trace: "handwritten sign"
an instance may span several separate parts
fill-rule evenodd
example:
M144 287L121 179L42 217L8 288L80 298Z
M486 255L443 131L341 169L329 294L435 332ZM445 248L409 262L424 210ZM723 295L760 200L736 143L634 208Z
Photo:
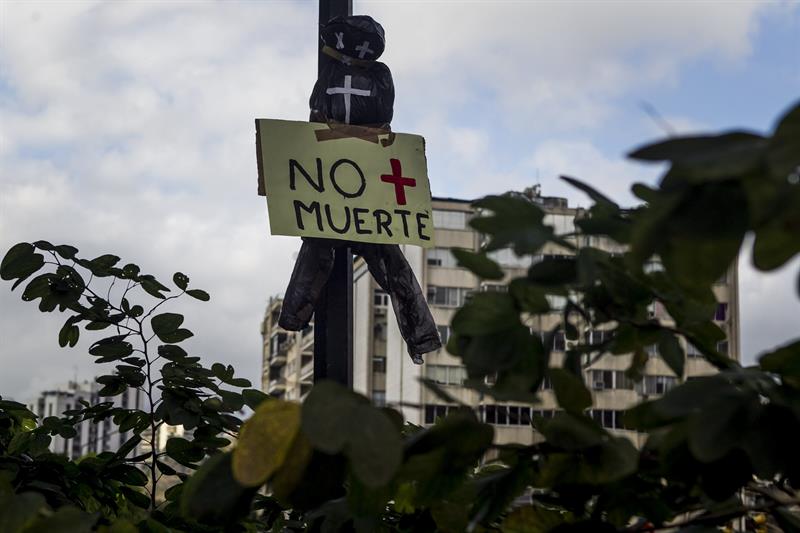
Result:
M377 243L412 244L424 247L433 247L433 230L430 189L427 173L424 139L417 135L387 132L382 130L358 126L330 126L326 124L266 119L256 119L257 151L260 190L266 192L271 233L275 235L308 236Z

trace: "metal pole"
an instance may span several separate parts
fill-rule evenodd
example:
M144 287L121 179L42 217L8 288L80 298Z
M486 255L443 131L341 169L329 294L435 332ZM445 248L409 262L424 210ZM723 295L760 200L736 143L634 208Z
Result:
M352 389L353 363L353 284L352 269L353 257L349 246L336 247L333 269L316 308L314 322L314 378L315 382L325 379L333 380ZM352 15L352 0L319 0L319 23L323 24L336 16ZM320 74L324 59L321 53L322 43L319 44L318 74Z

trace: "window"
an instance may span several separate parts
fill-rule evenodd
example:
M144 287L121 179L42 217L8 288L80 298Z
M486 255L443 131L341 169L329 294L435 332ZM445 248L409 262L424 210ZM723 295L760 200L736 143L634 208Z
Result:
M427 289L427 299L430 304L447 307L459 307L463 305L467 296L472 290L460 287L442 287L429 285Z
M602 427L610 429L625 429L623 422L624 411L603 409L594 409L589 413L590 417L602 426Z
M491 424L495 424L497 420L496 415L496 405L486 405L485 408L485 422Z
M727 340L724 340L717 343L716 346L717 351L724 355L729 355L729 345Z
M277 333L272 336L270 343L270 354L273 355L277 354L281 348L285 343L287 339L287 333Z
M433 248L427 252L426 259L427 264L431 266L437 266L447 268L457 268L458 266L456 259L449 249L445 248Z
M553 337L553 344L552 351L565 351L566 346L565 335L563 331L557 331Z
M372 396L372 400L375 406L382 407L386 405L386 391L373 391Z
M381 289L376 288L373 292L373 302L376 307L387 307L389 303L389 296L386 292Z
M657 346L656 344L653 344L645 346L645 351L649 358L650 357L658 357L659 353L658 352Z
M614 372L611 370L590 370L590 381L594 390L599 390L614 389Z
M540 390L552 390L552 382L549 376L545 376L542 381L540 388Z
M442 343L445 346L450 337L451 330L450 326L444 325L437 325L437 329Z
M658 375L644 376L643 380L637 384L637 387L641 393L649 395L656 394L660 395L665 393L677 384L677 379L672 376Z
M435 209L433 212L433 222L434 228L445 229L452 229L461 230L466 229L467 219L467 213L462 211L443 210Z
M589 344L598 345L608 342L612 339L614 334L613 330L593 330L588 332L588 340Z
M373 356L372 361L372 369L373 373L386 373L386 356Z
M376 321L373 325L373 340L385 342L387 341L388 333L388 329L386 323L382 321Z
M728 303L718 303L714 317L714 320L719 321L725 321L727 317L728 307Z
M431 405L425 405L425 424L431 424L435 423L437 419L445 417L451 407L446 405L437 405L435 404Z
M426 364L425 369L425 374L427 378L439 384L448 385L462 385L467 376L465 367L454 365L446 365Z
M686 353L688 357L693 358L702 358L703 356L699 349L690 342L687 341L687 346Z
M481 292L508 292L508 286L504 284L488 283L481 283Z
M615 388L618 389L630 390L634 390L635 386L635 382L627 376L624 371L615 371Z

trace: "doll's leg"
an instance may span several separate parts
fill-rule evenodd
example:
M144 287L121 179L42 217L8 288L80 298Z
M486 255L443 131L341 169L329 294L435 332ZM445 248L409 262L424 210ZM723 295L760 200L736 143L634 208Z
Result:
M284 297L279 323L285 330L296 331L304 329L308 324L314 312L315 306L328 279L333 266L333 248L330 242L324 239L309 239L304 239L293 269L292 275Z
M419 364L423 362L421 355L441 348L441 343L436 326L416 277L398 245L370 244L360 244L356 250L365 260L371 273L378 283L390 296L401 333L407 344L408 351L415 363Z

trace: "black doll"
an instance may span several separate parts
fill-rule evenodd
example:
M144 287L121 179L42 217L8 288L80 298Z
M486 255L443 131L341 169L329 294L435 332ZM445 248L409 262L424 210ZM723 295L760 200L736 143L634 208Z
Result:
M393 114L394 88L390 70L385 64L375 61L384 51L385 40L383 27L368 16L335 17L320 28L324 54L319 76L310 99L311 121L376 127L388 131ZM408 351L415 363L422 363L422 354L441 348L441 342L425 298L410 266L397 245L350 242L330 239L304 238L284 299L279 324L287 330L300 330L307 326L333 266L334 247L348 246L365 260L371 273L377 282L390 296L401 333L408 346Z

